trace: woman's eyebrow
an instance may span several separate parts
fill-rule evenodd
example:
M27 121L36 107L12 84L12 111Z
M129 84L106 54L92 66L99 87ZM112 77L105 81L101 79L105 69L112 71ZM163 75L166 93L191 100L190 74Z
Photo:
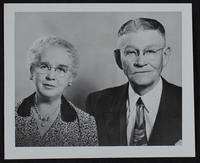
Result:
M58 67L64 67L68 68L70 66L63 64L59 64L55 66ZM53 66L48 62L44 62L46 61L42 62L38 62L41 64L45 64L51 66Z
M68 65L60 64L56 67L61 67L68 68L69 66Z
M44 61L41 62L40 60L39 64L45 64L50 65L50 63L48 62L42 62Z

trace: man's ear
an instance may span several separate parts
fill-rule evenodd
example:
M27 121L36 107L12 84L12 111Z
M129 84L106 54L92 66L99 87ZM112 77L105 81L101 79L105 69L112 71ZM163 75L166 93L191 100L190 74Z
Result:
M120 69L123 69L122 66L120 53L120 49L116 49L114 50L115 60Z
M29 74L30 72L29 79L32 80L33 80L33 73L31 69L30 71Z
M167 64L169 60L169 58L171 54L171 48L170 47L166 47L165 49L164 47L163 58L163 66L164 68Z

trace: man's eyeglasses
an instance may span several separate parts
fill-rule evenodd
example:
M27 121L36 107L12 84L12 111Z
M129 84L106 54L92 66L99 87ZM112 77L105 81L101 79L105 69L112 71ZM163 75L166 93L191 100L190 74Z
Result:
M152 58L156 56L158 52L164 49L165 48L161 48L156 50L154 49L147 49L143 51L143 56L149 57ZM140 51L138 49L128 48L124 51L125 56L130 56L134 55L135 56L139 56L140 55Z
M69 70L69 68L67 66L63 65L57 67L53 67L45 63L41 63L37 64L37 69L38 73L45 74L49 73L51 70L52 69L54 69L56 76L62 77L66 76L65 75Z

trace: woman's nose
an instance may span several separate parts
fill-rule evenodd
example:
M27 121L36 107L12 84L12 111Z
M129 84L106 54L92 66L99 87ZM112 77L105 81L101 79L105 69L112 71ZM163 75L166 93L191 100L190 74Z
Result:
M51 68L48 72L46 76L47 79L52 79L50 80L55 79L56 73L55 69L53 68Z

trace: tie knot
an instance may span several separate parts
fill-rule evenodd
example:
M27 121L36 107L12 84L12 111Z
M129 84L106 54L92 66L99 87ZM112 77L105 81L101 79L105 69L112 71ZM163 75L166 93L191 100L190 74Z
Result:
M137 106L145 105L144 104L142 100L141 97L139 97L136 103Z
M149 110L148 110L143 102L141 97L139 97L136 103L136 107L140 110L146 110L147 113L149 113Z

